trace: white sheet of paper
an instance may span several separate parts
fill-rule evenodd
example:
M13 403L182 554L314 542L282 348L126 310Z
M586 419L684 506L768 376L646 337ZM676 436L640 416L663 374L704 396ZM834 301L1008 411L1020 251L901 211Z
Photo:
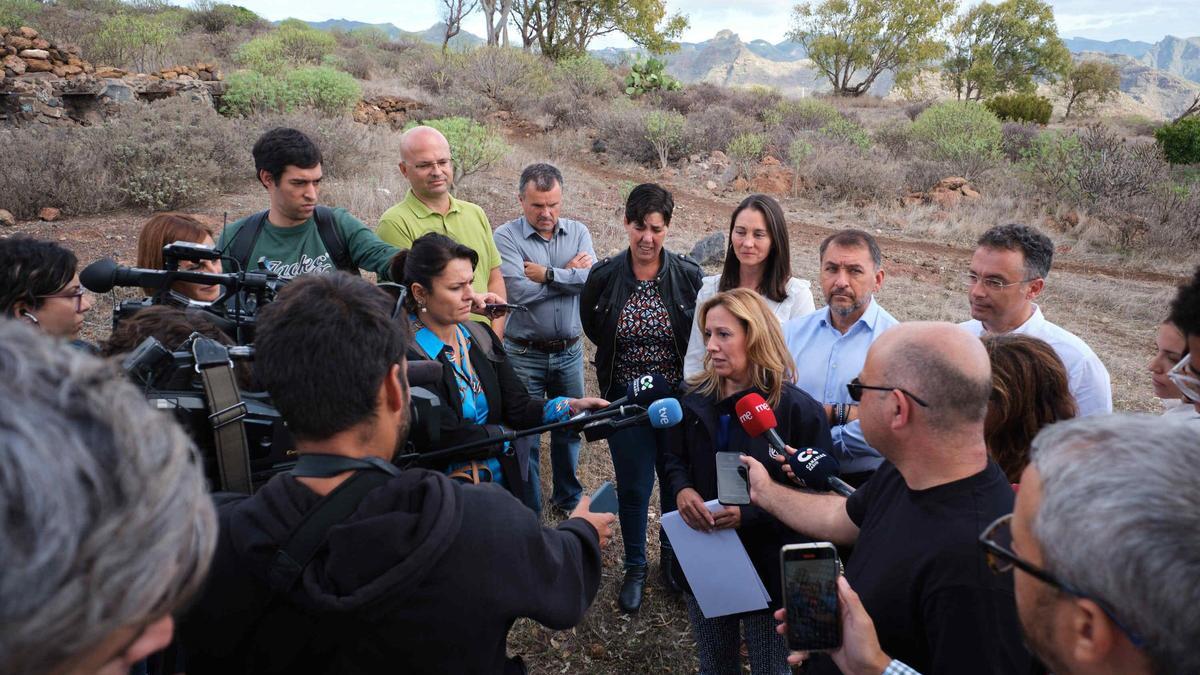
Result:
M734 530L726 529L709 532L694 530L685 523L677 510L663 515L662 526L670 540L676 556L705 617L710 618L745 612L768 609L770 596L754 568L744 547ZM705 504L711 512L720 511L725 507L712 499Z

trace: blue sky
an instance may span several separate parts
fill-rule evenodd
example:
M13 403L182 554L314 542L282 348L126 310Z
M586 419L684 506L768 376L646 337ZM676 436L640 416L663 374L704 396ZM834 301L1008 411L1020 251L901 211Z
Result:
M1181 37L1200 36L1200 13L1197 0L1150 0L1133 4L1125 0L1049 0L1055 11L1061 35L1065 37L1084 37L1102 40L1127 39L1154 42L1169 34ZM791 23L790 2L777 0L667 0L670 12L682 12L690 18L691 26L682 39L694 42L706 40L722 29L734 30L745 41L760 39L776 42L782 40ZM379 0L344 0L334 3L323 0L231 0L273 20L292 16L307 20L320 20L342 18L373 23L392 23L407 30L422 30L438 21L440 0L404 0L398 3ZM464 28L478 35L485 34L482 19L475 15L464 21ZM592 47L625 46L627 42L619 36L609 36L595 41Z

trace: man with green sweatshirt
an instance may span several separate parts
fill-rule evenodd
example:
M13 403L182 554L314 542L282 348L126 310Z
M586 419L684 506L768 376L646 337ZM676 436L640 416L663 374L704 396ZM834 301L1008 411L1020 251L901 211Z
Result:
M389 280L389 262L398 249L378 239L374 232L344 209L331 209L317 205L322 171L320 150L304 133L291 128L275 128L261 135L252 150L258 180L267 190L270 200L269 210L245 217L227 226L216 244L224 253L223 268L228 272L256 268L261 259L268 270L288 279L305 274L341 270L357 274L360 268L374 272L382 279Z

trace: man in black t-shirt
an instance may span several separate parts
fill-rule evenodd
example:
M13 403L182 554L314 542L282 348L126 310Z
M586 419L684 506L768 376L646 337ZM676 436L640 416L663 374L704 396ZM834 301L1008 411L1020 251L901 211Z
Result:
M860 376L850 383L851 397L859 401L864 437L887 459L872 478L850 498L792 490L771 481L764 468L752 459L742 460L749 466L752 501L804 535L856 547L846 569L846 580L856 590L874 623L884 652L927 675L970 673L1028 673L1033 662L1020 637L1010 576L992 575L976 538L995 519L1012 511L1014 494L1000 467L988 459L982 431L991 387L989 360L981 342L949 323L903 323L889 330L872 345ZM828 657L813 658L814 672L838 672Z

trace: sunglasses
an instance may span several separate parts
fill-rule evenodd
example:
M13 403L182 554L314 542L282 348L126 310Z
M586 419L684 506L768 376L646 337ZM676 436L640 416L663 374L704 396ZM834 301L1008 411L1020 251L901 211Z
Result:
M1008 573L1015 567L1043 582L1069 595L1090 600L1096 603L1127 636L1133 645L1140 648L1146 644L1144 638L1130 629L1118 619L1106 603L1092 595L1084 592L1069 584L1060 580L1048 572L1020 558L1013 552L1011 526L1013 514L1009 513L993 521L978 538L979 543L985 551L987 563L992 572L996 574Z
M862 394L863 390L898 391L907 396L922 407L929 407L929 404L910 392L902 388L889 386L873 386L862 384L857 376L851 382L846 385L851 399L856 402L861 402Z
M1188 367L1191 362L1192 354L1187 354L1167 373L1169 379L1180 391L1185 398L1194 403L1200 402L1200 379L1190 374Z

